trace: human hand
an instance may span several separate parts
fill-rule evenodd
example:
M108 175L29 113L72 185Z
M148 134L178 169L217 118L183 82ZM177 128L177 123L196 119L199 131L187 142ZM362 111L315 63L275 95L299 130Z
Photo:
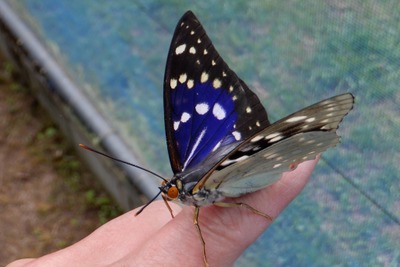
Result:
M157 201L149 205L138 217L134 215L139 208L126 213L102 226L85 238L75 244L63 249L36 259L23 259L10 263L7 267L28 267L38 266L42 267L87 266L204 266L201 241L193 223L193 214L194 208L189 206L181 207L174 203L169 203L175 215L173 220L163 201ZM232 266L234 262L248 246L252 244L267 228L272 222L263 217L255 214L244 208L225 208L213 206L207 206L200 209L199 223L205 241L208 260L210 266ZM311 161L307 161L299 165L296 170L283 174L281 179L274 184L264 189L238 198L235 202L244 202L274 218L301 192L319 159Z

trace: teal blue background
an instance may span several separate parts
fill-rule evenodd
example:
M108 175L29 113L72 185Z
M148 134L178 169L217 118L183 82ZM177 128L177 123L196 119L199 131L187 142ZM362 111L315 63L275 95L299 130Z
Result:
M400 144L399 140L400 126L400 6L397 1L295 1L199 1L192 5L189 1L88 1L21 0L9 1L31 26L58 61L82 88L130 145L145 166L167 176L171 175L165 142L162 100L162 85L166 56L176 23L186 10L191 9L199 18L223 58L260 97L273 121L324 98L345 92L352 92L356 97L355 109L347 116L339 130L343 142L336 148L324 153L323 158L305 190L284 212L254 245L247 250L237 262L237 266L395 266L400 265L400 185L399 180Z

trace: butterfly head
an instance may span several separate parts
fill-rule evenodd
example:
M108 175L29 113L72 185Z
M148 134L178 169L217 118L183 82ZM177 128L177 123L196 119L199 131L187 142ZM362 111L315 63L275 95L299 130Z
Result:
M221 200L223 197L219 191L214 189L208 188L203 188L195 189L195 185L198 183L198 179L196 178L191 181L190 180L197 175L196 171L192 171L187 173L180 173L176 175L170 179L165 179L161 184L159 188L162 195L165 200L171 201L178 200L182 203L188 205L193 205L198 207L207 205L211 204L215 201Z
M179 196L183 190L183 188L181 180L174 177L175 178L173 178L169 180L163 180L161 186L159 187L162 194L167 200L176 200Z

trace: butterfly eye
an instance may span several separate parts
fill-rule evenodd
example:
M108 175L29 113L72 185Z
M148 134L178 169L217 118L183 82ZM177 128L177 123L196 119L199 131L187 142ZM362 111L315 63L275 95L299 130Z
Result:
M167 194L168 198L172 199L176 199L178 196L179 191L178 191L177 187L173 186L169 188Z

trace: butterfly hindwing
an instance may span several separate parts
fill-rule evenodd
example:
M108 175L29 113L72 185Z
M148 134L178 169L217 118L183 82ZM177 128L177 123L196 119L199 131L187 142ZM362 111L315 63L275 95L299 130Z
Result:
M167 142L171 165L174 173L179 173L188 169L198 168L207 157L210 166L215 164L233 148L250 136L269 124L266 112L258 98L247 86L228 66L218 54L202 26L192 12L188 11L179 21L174 34L168 56L164 81L164 108Z
M280 178L280 173L295 169L298 164L306 160L314 159L317 155L330 147L334 147L339 141L339 137L336 133L339 124L347 113L352 109L354 98L351 94L344 94L327 99L303 109L280 120L246 140L217 165L214 171L199 184L208 190L217 189L226 196L237 196L258 190L273 183Z

